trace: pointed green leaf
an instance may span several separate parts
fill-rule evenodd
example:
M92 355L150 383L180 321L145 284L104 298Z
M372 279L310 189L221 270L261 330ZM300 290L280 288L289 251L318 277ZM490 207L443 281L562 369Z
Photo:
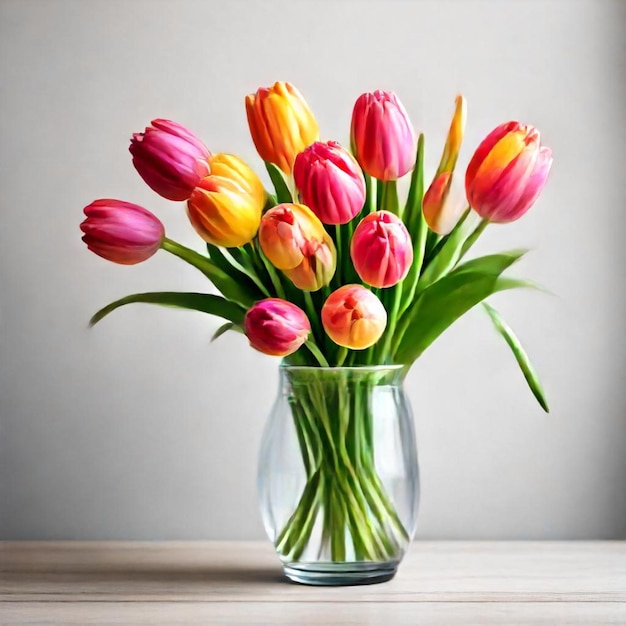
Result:
M527 249L516 249L499 253L478 257L457 266L452 273L456 275L467 273L473 273L478 272L491 275L500 275L505 270L522 258L528 251Z
M162 243L162 248L168 252L180 258L191 265L195 267L205 275L222 294L226 298L242 305L248 308L258 297L256 291L250 289L233 279L210 259L193 250L174 241L166 238Z
M548 403L537 373L523 347L512 330L495 309L487 303L483 301L482 305L488 314L495 328L503 338L509 346L526 380L531 391L540 405L546 413L549 413Z
M276 199L277 203L289 203L293 202L291 193L281 170L277 166L265 160L265 165L268 173L276 192Z
M469 310L492 294L504 290L528 285L523 281L510 278L502 278L496 275L479 272L453 272L433 284L425 290L403 316L399 325L400 339L396 345L395 363L409 364L416 360L448 327Z
M150 292L129 295L113 302L98 311L89 322L90 326L94 325L110 313L122 306L133 303L147 303L199 311L224 318L235 324L242 325L246 309L235 303L213 294L173 292Z
M210 341L213 342L227 332L231 330L236 332L243 333L242 328L236 324L232 322L227 322L220 326L215 332L212 337Z
M439 245L437 245L418 281L418 292L425 289L447 273L453 268L459 260L462 244L466 237L464 226L466 220L469 215L471 210L467 209L463 214L449 235L442 239Z

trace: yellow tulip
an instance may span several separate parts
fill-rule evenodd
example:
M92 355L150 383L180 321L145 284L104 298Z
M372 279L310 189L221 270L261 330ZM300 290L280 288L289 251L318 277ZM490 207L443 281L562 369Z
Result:
M448 234L456 224L466 204L462 201L458 202L453 198L448 198L452 184L454 170L458 157L463 138L466 119L466 102L462 95L457 95L455 102L455 110L437 172L423 199L423 210L424 218L431 230L442 235Z
M192 193L187 203L187 212L193 227L206 242L225 247L235 247L244 245L253 239L258 229L265 200L265 193L262 183L255 173L240 159L232 155L220 154L211 157L210 164L212 174L201 180Z

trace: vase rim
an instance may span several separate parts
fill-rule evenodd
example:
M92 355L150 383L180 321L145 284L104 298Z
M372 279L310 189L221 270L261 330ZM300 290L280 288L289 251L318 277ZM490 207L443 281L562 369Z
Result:
M281 369L294 371L298 370L307 371L366 371L399 371L405 369L406 365L399 364L381 365L340 366L326 366L292 365L281 363L279 367Z

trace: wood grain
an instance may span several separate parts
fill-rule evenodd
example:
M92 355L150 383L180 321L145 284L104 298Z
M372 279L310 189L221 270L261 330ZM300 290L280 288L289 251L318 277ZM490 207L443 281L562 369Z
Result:
M307 587L286 582L269 542L178 542L156 543L125 542L0 542L0 624L140 624L149 623L264 624L454 624L469 623L492 624L523 623L626 624L626 542L415 542L394 580L380 585L336 588Z

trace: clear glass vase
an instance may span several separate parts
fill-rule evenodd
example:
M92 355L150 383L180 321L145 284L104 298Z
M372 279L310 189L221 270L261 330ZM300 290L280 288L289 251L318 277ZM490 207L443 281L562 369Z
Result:
M345 585L382 582L393 577L414 533L419 499L419 476L412 413L402 386L406 368L395 366L329 368L281 366L278 397L272 409L264 433L258 467L258 492L264 526L282 562L286 576L295 582L319 585Z

